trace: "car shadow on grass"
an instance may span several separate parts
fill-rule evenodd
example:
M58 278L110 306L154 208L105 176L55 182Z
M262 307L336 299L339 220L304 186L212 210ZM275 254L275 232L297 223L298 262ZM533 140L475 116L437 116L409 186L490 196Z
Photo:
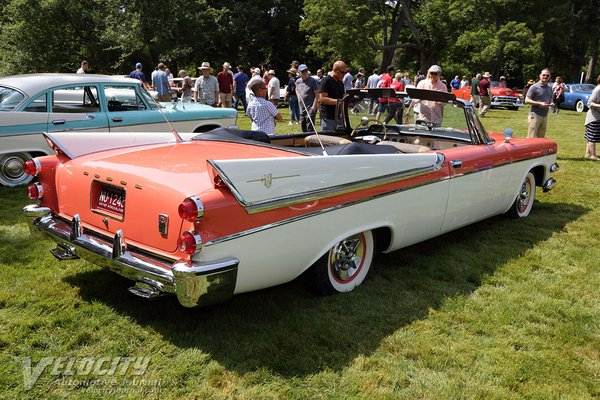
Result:
M150 327L166 340L182 350L200 350L231 371L246 373L264 369L286 377L306 376L325 370L339 371L348 366L357 356L372 354L388 336L414 321L426 318L431 309L436 309L451 297L467 296L479 288L483 280L509 261L521 257L530 249L564 229L567 225L591 210L577 205L562 203L541 203L536 201L531 217L521 220L510 220L501 215L410 247L379 256L367 282L351 293L320 298L306 290L300 279L274 288L235 296L227 303L199 309L185 309L178 304L174 297L165 297L149 302L133 297L126 290L132 283L100 269L71 276L65 280L80 289L80 296L87 301L102 301L122 314L128 316L142 327Z

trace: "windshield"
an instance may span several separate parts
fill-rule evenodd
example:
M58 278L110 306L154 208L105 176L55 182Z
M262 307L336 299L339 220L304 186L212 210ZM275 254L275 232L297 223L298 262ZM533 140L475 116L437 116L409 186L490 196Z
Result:
M18 104L22 102L25 97L22 93L14 89L6 87L0 86L0 111L12 111Z

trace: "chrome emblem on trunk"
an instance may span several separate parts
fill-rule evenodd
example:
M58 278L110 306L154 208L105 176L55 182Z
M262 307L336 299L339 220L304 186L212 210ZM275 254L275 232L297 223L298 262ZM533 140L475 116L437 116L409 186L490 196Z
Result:
M168 229L168 222L169 218L168 215L164 214L159 214L158 219L158 225L159 231L162 236L167 235Z

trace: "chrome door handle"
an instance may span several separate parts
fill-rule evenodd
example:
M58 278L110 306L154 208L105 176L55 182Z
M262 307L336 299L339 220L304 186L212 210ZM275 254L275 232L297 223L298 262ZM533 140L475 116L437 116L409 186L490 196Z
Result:
M52 124L57 125L61 125L66 123L66 120L64 119L57 119L59 120L54 120L53 119Z
M123 118L121 117L113 117L112 120L114 122L123 122Z
M452 160L450 162L452 169L456 170L457 169L461 169L462 167L462 160Z

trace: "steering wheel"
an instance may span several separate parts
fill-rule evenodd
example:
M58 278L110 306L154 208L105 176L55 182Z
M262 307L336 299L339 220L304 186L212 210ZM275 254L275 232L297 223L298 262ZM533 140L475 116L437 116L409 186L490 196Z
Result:
M368 126L369 122L374 122L377 124L382 126L383 133L384 135L383 140L386 140L387 134L387 129L385 124L384 124L380 121L376 119L369 118L365 116L363 117L362 117L360 122L352 131L350 135L352 137L354 137L358 128L362 126Z

